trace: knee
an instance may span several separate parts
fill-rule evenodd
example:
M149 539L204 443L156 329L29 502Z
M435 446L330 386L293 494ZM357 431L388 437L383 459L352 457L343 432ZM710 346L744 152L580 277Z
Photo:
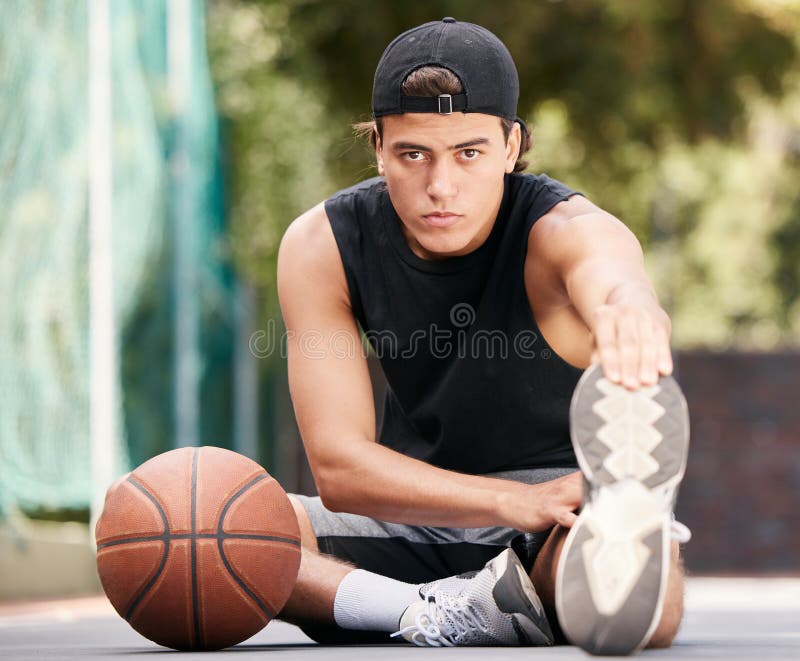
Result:
M309 517L304 506L298 498L292 494L287 494L297 518L301 536L301 546L318 552L318 546L315 533Z

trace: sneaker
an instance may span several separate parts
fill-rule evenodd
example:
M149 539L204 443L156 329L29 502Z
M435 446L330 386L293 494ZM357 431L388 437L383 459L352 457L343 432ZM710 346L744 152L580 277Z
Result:
M573 395L570 412L571 439L586 483L580 515L567 537L559 561L556 582L556 607L560 625L569 640L591 654L627 655L645 646L660 621L670 563L670 538L688 542L688 528L673 521L672 512L687 460L689 435L688 409L680 388L672 377L662 377L657 385L630 391L605 379L599 364L585 371Z
M553 637L541 602L528 576L514 552L508 548L491 560L479 571L443 579L424 585L420 589L421 601L412 604L402 616L399 630L392 637L400 636L419 646L449 646L476 645L494 646L501 645L553 645Z

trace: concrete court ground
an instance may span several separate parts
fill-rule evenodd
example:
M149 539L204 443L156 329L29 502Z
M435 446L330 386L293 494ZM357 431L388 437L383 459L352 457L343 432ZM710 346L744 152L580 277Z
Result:
M472 659L587 660L588 656L575 647L543 648L477 648L425 649L402 645L344 647L321 647L313 643L297 628L281 622L274 622L256 636L230 650L208 653L178 653L159 647L135 633L112 609L103 596L57 602L17 604L0 604L0 659L8 660L93 658L126 661L137 659L221 659L272 658L276 661L295 661L315 658L321 661L402 660L442 658L452 659ZM642 652L641 659L707 659L800 660L800 578L690 578L688 584L684 625L672 649Z

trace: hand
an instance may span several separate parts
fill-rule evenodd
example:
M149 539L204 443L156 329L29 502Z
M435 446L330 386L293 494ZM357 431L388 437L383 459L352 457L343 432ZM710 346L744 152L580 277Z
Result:
M611 381L633 390L641 386L655 385L660 375L671 375L673 366L669 343L670 322L665 312L656 306L631 303L604 304L595 310L593 322L593 333L595 346L592 361L601 363L606 377Z
M532 485L519 484L520 489L506 509L508 519L507 526L526 532L537 532L549 529L555 525L571 527L577 518L575 511L580 506L582 498L583 480L580 471L543 483Z

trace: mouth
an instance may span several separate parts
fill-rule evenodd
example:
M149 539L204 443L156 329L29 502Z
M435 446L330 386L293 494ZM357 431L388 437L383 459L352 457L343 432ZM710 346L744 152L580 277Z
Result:
M460 219L463 215L447 211L437 212L439 211L423 215L423 217L427 223L435 227L439 227L439 228L451 226Z

